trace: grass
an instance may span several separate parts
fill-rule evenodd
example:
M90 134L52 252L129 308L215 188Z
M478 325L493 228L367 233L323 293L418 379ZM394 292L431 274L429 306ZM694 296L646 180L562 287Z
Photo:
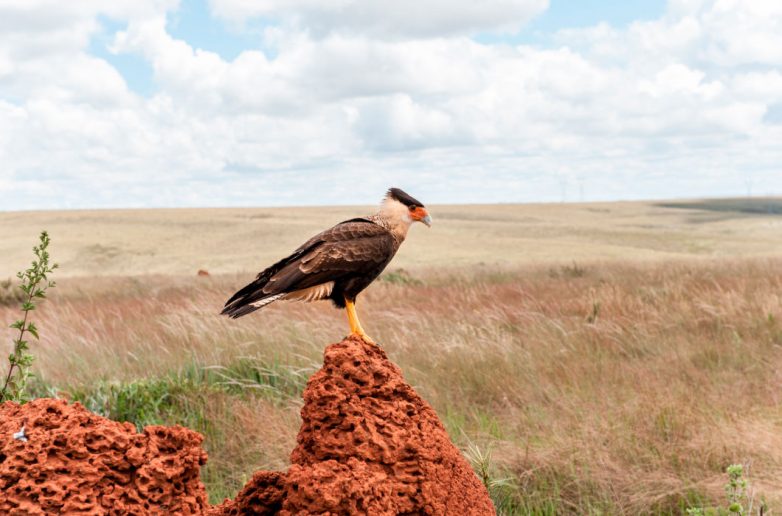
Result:
M434 220L433 228L414 227L392 264L414 273L422 267L447 267L546 265L559 274L580 274L579 267L598 260L656 261L692 257L744 257L777 255L782 246L781 198L753 198L668 202L568 203L511 205L428 206ZM335 207L285 208L112 210L83 210L0 213L0 279L28 266L29 238L45 226L55 241L53 252L61 266L56 277L163 274L168 275L195 275L200 268L214 274L230 274L239 270L257 272L262 265L273 263L322 229L340 221L371 213L375 207Z
M18 286L18 281L10 279L0 280L0 306L20 306L24 299L24 293Z
M566 262L560 266L475 266L437 271L417 267L375 283L358 302L364 326L403 370L409 382L435 407L451 435L487 482L498 509L505 514L681 514L689 507L718 505L724 498L724 468L733 463L752 463L752 484L772 509L782 507L782 403L779 396L782 366L782 259L671 260L664 262ZM235 322L216 315L225 298L248 278L234 275L215 275L205 278L165 276L65 279L37 315L44 331L36 365L38 391L78 399L97 412L136 423L184 424L204 434L209 461L202 475L213 502L234 494L257 468L286 468L299 423L300 394L310 374L320 366L323 347L346 334L345 315L326 304L276 306ZM8 308L0 306L0 318L9 319Z

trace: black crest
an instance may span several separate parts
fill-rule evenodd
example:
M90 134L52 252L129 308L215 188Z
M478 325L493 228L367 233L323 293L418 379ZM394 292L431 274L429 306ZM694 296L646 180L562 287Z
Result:
M425 207L422 203L405 192L398 188L390 188L387 193L387 196L400 202L405 205L409 207Z

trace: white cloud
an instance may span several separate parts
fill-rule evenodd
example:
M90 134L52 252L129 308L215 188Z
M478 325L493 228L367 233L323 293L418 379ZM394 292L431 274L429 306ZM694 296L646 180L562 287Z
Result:
M782 3L772 0L669 0L666 14L660 20L633 23L626 31L615 30L604 25L584 30L563 31L563 37L578 37L581 43L591 46L592 52L597 56L628 58L633 55L653 60L674 58L713 67L733 67L745 65L779 66L782 61Z
M316 35L323 35L335 31L371 35L377 37L425 37L466 34L484 31L499 31L516 32L532 18L547 8L548 0L429 0L425 2L414 0L397 0L392 2L378 0L210 0L210 5L218 16L241 22L251 18L261 17L274 20L299 29L305 29Z
M684 196L743 193L746 173L773 191L782 192L782 124L776 121L782 100L782 58L774 49L757 50L745 37L754 20L754 41L776 43L782 14L774 5L757 2L672 1L662 19L635 23L622 30L605 25L557 33L553 48L482 44L462 34L523 24L543 3L491 3L495 18L468 20L472 2L455 2L450 18L422 12L421 25L393 32L392 13L362 27L355 2L213 3L223 16L237 18L265 15L287 18L285 24L267 30L265 38L273 53L249 49L230 61L171 36L164 17L176 4L152 2L25 2L0 4L0 204L3 209L96 206L287 204L371 200L394 182L433 202L537 200L575 199L576 183L585 183L587 198ZM112 52L141 56L152 68L157 91L149 98L134 93L111 64L88 53L89 39L100 29L99 14L127 23L110 44ZM334 13L349 14L337 22Z

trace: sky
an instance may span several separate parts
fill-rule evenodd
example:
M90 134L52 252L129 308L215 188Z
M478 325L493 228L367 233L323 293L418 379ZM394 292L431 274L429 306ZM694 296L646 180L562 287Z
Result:
M389 186L401 187L425 203L555 202L709 197L782 194L782 3L777 0L569 0L111 0L0 0L0 210L143 207L267 206L376 203Z

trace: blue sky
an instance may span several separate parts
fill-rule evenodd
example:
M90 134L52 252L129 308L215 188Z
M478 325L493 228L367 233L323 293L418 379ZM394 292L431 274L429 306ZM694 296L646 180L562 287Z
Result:
M656 0L636 0L608 1L604 0L562 1L552 0L545 11L531 22L529 27L524 30L551 32L566 28L584 28L603 22L618 28L623 28L634 21L647 20L653 20L659 18L665 12L665 2Z
M430 202L534 202L782 194L782 6L772 1L720 2L713 0L630 1L452 0L345 1L273 0L119 0L103 3L9 0L0 7L0 203L0 209L121 207L352 204L374 202L388 186L401 185Z

